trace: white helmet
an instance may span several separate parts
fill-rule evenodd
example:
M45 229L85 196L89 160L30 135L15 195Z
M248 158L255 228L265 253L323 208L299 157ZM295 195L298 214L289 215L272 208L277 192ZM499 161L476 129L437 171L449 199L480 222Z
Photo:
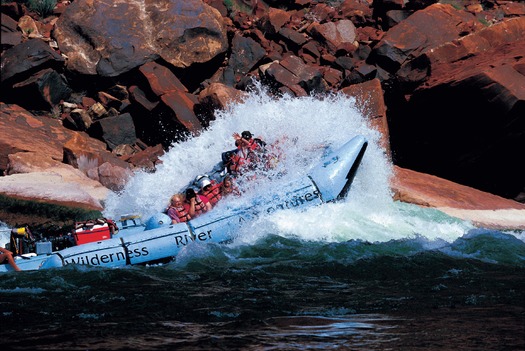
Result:
M194 183L201 189L202 189L206 186L211 184L211 182L208 176L209 175L200 175L196 177Z

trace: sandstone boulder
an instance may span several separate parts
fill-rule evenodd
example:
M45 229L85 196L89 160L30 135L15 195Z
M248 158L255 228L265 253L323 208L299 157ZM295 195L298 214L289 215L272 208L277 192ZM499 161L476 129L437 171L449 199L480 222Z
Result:
M110 150L115 149L118 145L125 144L134 144L137 139L132 117L128 112L117 116L104 118L97 121L92 124L88 131L93 136L104 141Z
M518 159L522 158L525 135L525 63L525 17L504 21L439 47L421 56L419 66L423 70L412 69L412 73L404 76L406 83L422 80L413 93L406 95L408 103L404 105L404 117L391 121L391 127L402 131L409 127L420 131L415 134L405 133L396 145L406 159L399 165L435 175L509 198L515 198L523 189L523 177ZM506 181L499 181L503 173ZM408 72L402 68L399 72Z
M227 85L234 86L249 72L258 64L261 59L265 56L266 52L261 45L251 38L244 37L237 33L236 33L232 40L232 53L227 66L224 70L222 82Z
M203 126L195 114L194 107L197 98L188 92L188 90L168 68L153 62L150 62L140 67L139 71L142 73L149 83L149 87L155 95L159 98L162 105L157 111L163 110L168 123L175 124L176 130L180 125L184 131L188 131L197 135ZM141 100L145 106L151 105L145 96Z
M220 83L212 83L200 92L198 97L199 101L199 112L204 115L209 119L214 119L214 110L226 110L229 104L235 102L240 102L245 94L244 92Z
M392 181L392 189L394 193L394 199L404 202L416 204L425 207L433 207L454 217L470 221L478 226L496 229L525 229L525 205L512 200L507 199L469 187L465 186L434 176L410 170L395 166Z
M264 72L266 79L274 86L287 88L294 96L304 96L310 93L322 93L328 91L328 84L324 81L323 76L320 70L314 66L307 66L302 59L294 55L288 55L279 62L272 63Z
M53 172L45 171L43 172L35 172L11 175L11 176L0 177L0 193L6 196L24 200L29 200L46 203L65 206L77 207L89 210L103 210L101 202L91 195L88 191L94 190L88 185L87 190L81 184L80 178L72 182L66 181L62 175Z
M348 95L356 98L356 105L361 112L368 120L371 126L381 133L381 145L385 151L389 158L391 158L391 154L389 138L389 131L387 117L387 110L385 105L383 91L379 79L375 79L364 83L358 84L342 89L342 92Z
M25 107L31 110L49 110L58 105L61 101L69 99L72 91L64 77L56 71L50 68L47 68L36 73L27 79L23 81L14 84L12 92L14 101L25 104Z
M73 204L83 208L100 210L103 202L106 198L109 190L98 182L89 178L81 171L71 166L55 160L41 152L21 152L9 155L9 162L5 177L0 177L0 186L2 194L19 198L66 205ZM27 186L27 182L34 179L34 184ZM60 190L61 184L66 189L64 194ZM56 181L56 184L49 184ZM31 173L31 175L21 175ZM40 192L36 191L40 187Z
M188 67L195 63L204 63L227 50L228 43L222 17L218 11L199 0L170 0L122 1L78 0L71 3L56 23L54 34L60 49L68 58L67 67L72 71L84 74L114 77L159 57L177 67Z
M18 80L23 79L40 70L46 68L59 68L63 66L65 61L63 57L57 53L46 43L40 39L32 39L19 44L9 49L2 53L0 69L0 81L3 87Z
M0 102L0 173L7 169L9 155L14 153L23 152L37 152L42 153L57 161L62 161L63 157L63 144L79 133L64 128L58 120L40 116L34 115L19 106ZM79 134L78 138L83 138Z
M464 29L461 24L474 22L475 17L468 12L456 10L452 5L437 3L415 13L388 31L378 44L374 47L373 56L378 65L391 73L395 73L400 68L403 63L412 59L449 41L456 39L465 34ZM482 26L480 22L478 27L480 30Z
M308 29L309 33L315 38L324 43L330 53L335 54L340 50L344 52L350 52L355 51L356 48L355 41L357 33L355 25L349 20L341 20L336 22L329 22L321 24L314 22Z

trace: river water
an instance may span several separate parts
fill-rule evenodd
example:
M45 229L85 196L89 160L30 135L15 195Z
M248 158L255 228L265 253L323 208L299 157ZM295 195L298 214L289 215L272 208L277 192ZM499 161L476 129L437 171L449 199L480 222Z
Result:
M341 97L271 99L262 92L255 92L243 103L223 112L201 136L173 146L156 173L137 173L122 193L111 195L106 204L105 216L112 218L131 213L147 217L163 209L172 195L197 174L209 171L220 158L220 152L233 148L232 133L249 130L271 143L280 142L286 155L277 166L278 177L260 179L247 192L269 192L280 182L296 178L320 159L327 148L340 146L356 134L366 135L370 143L349 195L344 201L324 205L299 212L290 209L259 218L241 229L230 244L190 244L170 263L109 269L70 265L60 269L2 274L0 288L0 331L2 350L426 350L525 350L525 233L521 231L497 231L481 228L438 211L392 201L388 185L393 167L379 146L379 134L369 127L350 99Z

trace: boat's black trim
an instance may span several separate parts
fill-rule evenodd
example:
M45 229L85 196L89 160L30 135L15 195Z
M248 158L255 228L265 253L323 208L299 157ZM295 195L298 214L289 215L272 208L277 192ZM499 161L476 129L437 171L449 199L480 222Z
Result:
M129 256L129 252L125 242L124 241L122 237L120 237L121 244L124 250L125 257L126 263L126 265L131 265L131 260Z
M337 200L341 199L347 196L359 167L369 142L365 142L361 148L361 149L355 160L346 177L347 181L345 185L337 197Z
M319 194L319 196L322 202L324 203L328 202L323 199L322 193L319 188L315 181L314 180L310 175L307 175L307 176L310 180L315 188Z
M57 255L60 259L62 263L62 266L65 266L67 264L63 256L58 252L53 252L54 255ZM45 260L44 262L46 262Z

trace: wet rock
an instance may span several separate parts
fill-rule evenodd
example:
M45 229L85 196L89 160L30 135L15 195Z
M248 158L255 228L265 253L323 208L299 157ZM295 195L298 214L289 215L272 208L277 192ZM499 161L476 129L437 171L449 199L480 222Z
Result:
M116 3L97 0L78 0L70 4L56 24L54 35L62 52L68 56L67 68L78 73L111 77L117 76L156 58L161 58L176 67L188 67L195 63L203 63L226 51L228 45L225 28L220 12L198 0L188 0L183 2L166 0L142 2L137 0Z
M379 79L374 79L363 83L350 86L342 89L341 91L346 94L356 98L356 106L368 120L371 126L381 133L381 145L385 151L389 158L391 158L389 127L388 128L387 109L384 100L384 96L380 81Z
M164 154L164 150L161 144L152 147L148 147L145 149L134 153L125 159L128 163L132 164L134 168L143 170L149 172L154 172L157 165L162 162L158 159Z
M12 88L13 100L21 104L25 102L25 107L31 110L50 110L64 100L66 100L70 97L72 90L67 83L66 79L61 74L50 68L38 72L25 80L14 84Z
M226 110L229 104L236 102L240 102L245 94L244 92L220 83L212 83L198 94L199 110L207 119L211 120L215 119L214 114L215 110Z
M355 25L349 20L342 20L335 22L330 22L322 24L314 23L308 28L308 32L315 38L324 43L330 53L334 54L339 50L344 50L348 52L355 50L356 46L355 39L356 41L357 31Z
M110 189L116 192L121 191L129 179L133 175L130 169L117 166L109 162L105 162L98 167L98 179L101 184Z
M16 3L2 4L2 101L20 105L3 104L0 121L0 170L6 170L9 157L19 152L36 152L41 149L57 162L71 163L89 177L117 189L124 184L128 167L153 171L159 160L149 144L161 149L188 135L198 135L213 119L215 110L225 108L252 86L254 79L272 85L273 92L302 96L325 91L342 91L356 97L360 108L383 135L382 143L396 164L471 185L511 198L519 198L525 186L518 167L523 145L523 94L521 90L525 69L523 61L525 3L510 1L467 1L448 5L432 0L347 0L334 2L302 0L276 1L219 1L161 1L105 3L99 0L77 0L59 3L54 16L42 19ZM92 121L103 121L129 112L129 124L124 129L135 129L135 143L114 133L109 149L105 143L61 126L84 131ZM70 97L55 98L58 85L48 83L59 76L66 78L64 85L73 90ZM37 108L46 108L47 117L38 117L26 112ZM43 40L28 39L28 34L38 32L44 36ZM56 22L58 44L50 36ZM64 69L66 55L69 69ZM48 124L44 118L56 120Z
M17 80L21 80L42 69L49 68L58 68L62 67L65 61L63 57L56 53L50 46L40 39L32 39L15 46L5 51L2 55L2 64L0 67L0 81L3 87L7 88L8 84Z
M416 204L425 207L434 207L452 216L470 221L479 226L497 229L525 229L525 205L512 200L507 199L469 187L458 184L435 176L406 169L396 166L394 177L392 177L392 186L395 200Z
M88 131L90 135L104 141L110 150L112 150L120 144L132 144L136 142L136 135L133 121L131 116L128 112L114 117L109 117L98 120L91 125Z
M500 23L451 43L443 45L425 56L428 69L422 72L429 75L424 84L420 85L409 98L406 119L393 122L397 129L410 124L418 130L424 122L427 132L405 140L399 144L408 161L403 165L410 167L416 159L424 156L433 162L420 162L420 170L462 183L467 183L480 189L512 198L523 189L523 182L516 167L516 159L520 157L525 138L521 131L525 130L525 76L521 68L525 63L522 53L525 46L522 34L525 30L525 17ZM505 174L506 181L497 190L494 186L501 174ZM442 143L443 135L447 135L447 143ZM419 117L425 115L424 121Z
M457 10L449 4L435 4L415 13L387 32L386 34L374 48L373 53L375 61L384 69L391 73L395 73L403 63L412 59L445 43L453 40L459 38L462 31L459 24L472 21L474 18L472 14L462 11Z
M106 149L106 144L99 140L87 137L79 133L75 133L72 137L63 144L63 162L71 165L87 174L88 169L96 168L101 164L108 162L114 163L116 165L123 168L130 168L125 162L121 160Z
M35 115L16 105L0 102L0 172L6 171L8 161L8 155L20 152L38 152L43 153L55 160L61 161L63 157L62 145L78 133L67 129L62 126L59 120Z
M162 95L161 100L165 106L169 108L173 115L172 119L179 123L188 131L194 135L198 135L202 129L201 121L198 119L194 111L194 106L198 101L196 96L180 90L172 90Z
M232 52L228 64L223 73L222 82L230 86L235 86L241 79L244 76L253 69L266 54L265 50L257 42L251 38L246 38L236 32L232 40Z

